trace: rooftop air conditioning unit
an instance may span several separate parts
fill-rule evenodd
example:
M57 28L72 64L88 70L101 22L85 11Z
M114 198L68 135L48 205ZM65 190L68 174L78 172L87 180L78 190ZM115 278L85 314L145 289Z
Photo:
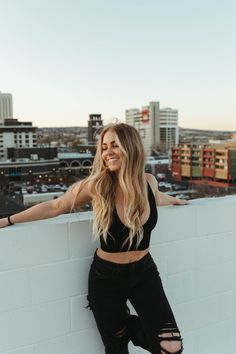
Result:
M31 154L30 157L30 159L35 161L38 160L38 154Z

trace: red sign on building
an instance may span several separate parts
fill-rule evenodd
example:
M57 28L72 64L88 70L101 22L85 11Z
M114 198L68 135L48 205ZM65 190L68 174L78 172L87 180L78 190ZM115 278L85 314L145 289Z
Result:
M149 121L149 109L143 109L141 113L141 119L143 123L148 123Z

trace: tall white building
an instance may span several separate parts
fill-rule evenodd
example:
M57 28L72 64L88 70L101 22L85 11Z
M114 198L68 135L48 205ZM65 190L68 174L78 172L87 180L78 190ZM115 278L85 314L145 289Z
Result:
M169 151L172 145L175 145L179 143L179 138L178 117L178 110L170 108L164 108L160 110L160 147L161 151Z
M4 123L4 119L11 118L13 118L13 112L12 95L9 93L2 93L0 90L0 125L3 125Z
M147 155L149 155L153 152L169 153L168 152L173 144L178 144L179 140L178 117L178 110L173 109L169 108L160 109L160 102L150 102L149 105L145 106L140 109L130 109L126 110L126 123L135 127L139 132L142 138Z

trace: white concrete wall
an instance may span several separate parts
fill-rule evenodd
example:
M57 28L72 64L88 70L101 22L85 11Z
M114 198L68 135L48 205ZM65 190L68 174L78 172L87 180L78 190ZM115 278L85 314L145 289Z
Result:
M86 309L87 275L92 256L97 244L92 242L90 237L91 229L91 212L78 215L65 215L54 219L13 226L0 230L0 354L11 354L99 354L103 353L103 346L97 332L91 312ZM159 209L159 221L152 235L151 252L159 267L166 292L182 332L186 354L235 354L236 337L236 197L225 197L225 198L197 200L186 206L163 207ZM146 353L146 351L130 346L130 354Z

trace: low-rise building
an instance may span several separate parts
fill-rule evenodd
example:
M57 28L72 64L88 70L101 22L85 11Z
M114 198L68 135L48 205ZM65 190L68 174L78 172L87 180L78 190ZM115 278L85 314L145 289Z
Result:
M227 186L232 185L236 185L236 145L233 143L227 142L224 144L199 144L180 144L177 146L172 147L171 164L172 175L175 180L188 180L195 183L205 183L215 185L223 185Z
M28 148L32 148L37 146L36 130L37 128L32 126L32 122L21 122L16 119L11 118L7 119L4 119L4 124L0 126L0 160L4 160L8 158L7 152L8 148L21 148L23 147Z

